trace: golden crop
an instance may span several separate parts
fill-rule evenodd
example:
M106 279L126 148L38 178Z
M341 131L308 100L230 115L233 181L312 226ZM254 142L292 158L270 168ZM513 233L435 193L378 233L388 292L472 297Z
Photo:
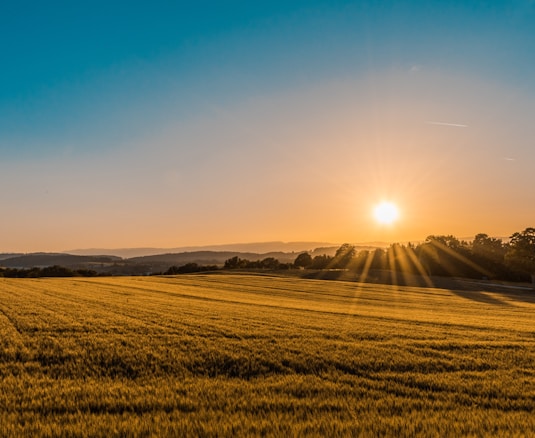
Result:
M464 292L439 289L401 287L256 275L207 274L171 277L32 279L0 279L0 436L14 436L148 436L529 436L535 434L535 298L530 292Z

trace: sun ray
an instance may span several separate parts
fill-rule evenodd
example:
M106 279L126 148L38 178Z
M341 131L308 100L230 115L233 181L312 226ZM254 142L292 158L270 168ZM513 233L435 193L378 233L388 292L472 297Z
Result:
M374 256L371 251L370 253L368 250L364 266L360 274L358 281L361 282L366 282L369 272L370 271Z
M428 243L433 247L434 251L438 249L442 251L475 270L483 275L491 277L492 273L488 270L482 267L456 251L443 243L435 240L432 240ZM450 273L455 275L457 273L454 267L445 260L440 261L444 266Z
M413 249L412 248L408 248L407 250L407 254L410 260L412 261L413 265L417 270L419 274L428 287L434 287L434 285L432 281L424 267L416 255Z
M387 252L388 265L389 265L391 276L391 282L392 284L397 286L398 284L398 280L396 266L396 261L394 251L391 247Z

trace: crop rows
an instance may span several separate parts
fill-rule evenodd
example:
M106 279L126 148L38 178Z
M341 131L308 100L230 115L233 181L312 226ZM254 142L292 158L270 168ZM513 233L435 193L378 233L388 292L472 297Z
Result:
M497 436L528 436L535 433L535 302L531 293L466 292L265 276L219 274L160 277L65 279L0 279L0 428L3 436L359 436Z

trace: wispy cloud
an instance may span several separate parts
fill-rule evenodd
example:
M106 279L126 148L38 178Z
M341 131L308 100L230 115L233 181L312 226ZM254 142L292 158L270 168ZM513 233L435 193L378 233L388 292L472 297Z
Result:
M444 126L459 127L465 128L469 126L465 124L450 123L448 122L431 121L426 121L427 124Z

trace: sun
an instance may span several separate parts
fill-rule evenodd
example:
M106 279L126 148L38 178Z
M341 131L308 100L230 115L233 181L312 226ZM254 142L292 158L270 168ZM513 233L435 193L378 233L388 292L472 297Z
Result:
M375 206L373 212L374 217L377 222L381 224L389 225L394 223L399 217L399 211L397 207L393 202L383 201Z

